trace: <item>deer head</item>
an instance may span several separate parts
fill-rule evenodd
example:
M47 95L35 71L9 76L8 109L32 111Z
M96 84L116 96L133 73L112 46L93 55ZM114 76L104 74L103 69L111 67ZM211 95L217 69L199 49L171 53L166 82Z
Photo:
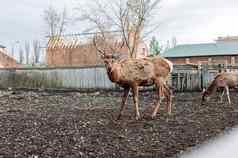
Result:
M204 87L203 89L202 94L202 104L203 104L208 101L210 100L209 94L207 90L206 91Z

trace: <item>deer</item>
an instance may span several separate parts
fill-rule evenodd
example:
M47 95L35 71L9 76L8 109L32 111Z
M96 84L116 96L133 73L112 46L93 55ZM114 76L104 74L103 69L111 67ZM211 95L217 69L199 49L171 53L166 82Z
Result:
M138 58L126 58L118 59L118 54L117 56L112 48L110 51L104 51L98 48L95 38L92 40L97 51L101 57L104 63L106 68L107 74L111 82L115 83L123 88L123 92L122 101L119 114L116 120L119 120L123 114L130 90L132 89L132 92L135 109L135 118L136 120L140 119L139 104L138 98L139 90L139 86L148 86L155 85L157 93L159 97L164 96L167 101L167 111L169 115L171 114L172 98L172 92L166 82L169 76L173 69L173 64L168 60L162 57L158 56L154 57ZM159 110L160 106L160 98L151 115L152 120L154 118Z
M228 103L231 104L231 102L229 90L231 88L238 88L238 73L232 72L225 72L217 74L210 84L206 90L205 89L203 90L202 99L202 104L210 99L210 96L216 92L218 88L222 88L223 90L221 95L220 96L220 102L223 102L223 97L226 90L227 100L228 98Z

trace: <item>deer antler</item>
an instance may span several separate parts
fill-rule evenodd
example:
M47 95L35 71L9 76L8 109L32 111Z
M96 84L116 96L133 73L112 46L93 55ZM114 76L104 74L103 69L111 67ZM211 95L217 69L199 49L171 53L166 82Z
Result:
M117 48L116 50L117 46L116 48L116 42L114 43L112 39L113 44L112 42L111 44L111 40L110 42L109 40L107 44L109 48L110 49L112 54L116 52Z
M120 49L123 48L124 44L125 46L125 42L126 41L122 40L122 45L121 43Z
M122 41L122 45L121 43L120 45L121 42L119 42L116 40L106 41L106 38L104 37L101 37L105 39L102 39L104 43L108 46L106 47L109 48L111 52L112 53L107 54L109 55L110 54L112 55L119 52L117 52L119 47L120 50L124 45L124 41ZM106 54L105 50L100 49L97 44L97 36L96 34L93 38L93 43L97 51L97 53L98 51L100 55L103 59L106 55Z
M99 53L102 58L106 57L105 56L105 52L98 48L96 40L96 36L94 36L93 41L93 43L96 49Z
M117 51L120 50L124 46L124 41L122 41L122 43L120 41L118 42L118 40L115 40L115 42L113 43L113 47L110 46L111 51L114 53L119 53ZM121 44L120 43L121 43Z

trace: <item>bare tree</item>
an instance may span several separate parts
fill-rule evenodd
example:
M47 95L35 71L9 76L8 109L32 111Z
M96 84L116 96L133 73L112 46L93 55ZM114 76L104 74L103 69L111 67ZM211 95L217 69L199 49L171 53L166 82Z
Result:
M24 52L22 47L20 45L19 52L19 63L22 64L23 64L24 58Z
M67 12L66 8L64 8L62 12L59 11L54 8L55 7L49 6L48 8L44 10L44 18L45 24L46 24L48 28L48 33L46 33L50 36L61 36L62 34L65 30L68 23Z
M14 57L15 52L15 48L14 44L11 48L11 56Z
M171 40L172 46L172 48L176 47L177 43L177 39L174 35L174 38L173 36Z
M171 46L169 45L171 45L169 40L167 40L165 50L166 48L166 50L171 48Z
M33 43L33 64L35 64L39 63L40 53L40 42L38 40L34 40Z
M26 60L26 64L29 64L30 56L30 46L29 42L25 42L25 54Z
M104 3L98 1L94 1L95 6L91 5L87 11L84 10L80 19L81 20L88 20L92 24L94 24L96 30L99 31L101 38L103 38L105 42L107 42L108 32L115 30L119 30L119 34L123 42L127 46L130 57L136 57L137 46L139 42L139 40L147 35L147 32L152 32L145 29L148 28L149 24L152 20L153 12L160 1L161 0L128 0L110 1L108 0Z

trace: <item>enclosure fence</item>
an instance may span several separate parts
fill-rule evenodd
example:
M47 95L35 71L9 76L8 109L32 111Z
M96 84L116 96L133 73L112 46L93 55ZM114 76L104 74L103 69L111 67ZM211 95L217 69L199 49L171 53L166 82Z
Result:
M120 88L108 79L106 70L104 66L89 66L87 67L66 67L44 68L22 68L0 69L0 88L25 88L36 89L40 88L45 89L64 89L87 90L99 90L108 89L115 90ZM211 65L203 65L199 66L189 65L175 65L173 72L170 77L168 83L177 91L199 91L203 88L206 88L211 81L217 73L225 71L238 71L238 66L233 66Z

